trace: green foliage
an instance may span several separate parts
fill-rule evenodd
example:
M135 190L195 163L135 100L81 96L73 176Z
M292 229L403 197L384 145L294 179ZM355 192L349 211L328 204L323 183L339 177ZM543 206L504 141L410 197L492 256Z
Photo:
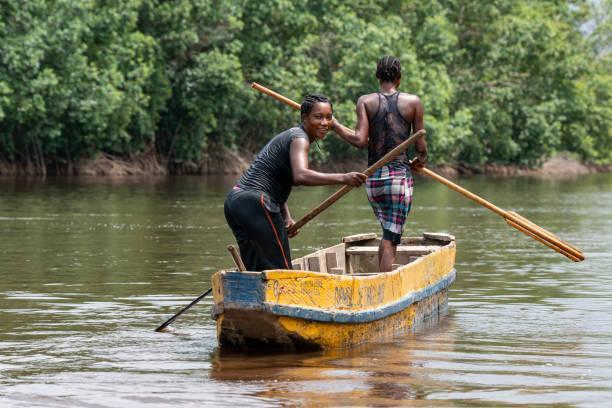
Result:
M155 66L155 40L137 30L139 1L127 1L101 7L96 2L44 1L21 2L5 0L3 8L0 78L11 84L10 102L6 106L0 134L1 141L0 152L12 159L41 162L43 160L65 162L92 155L101 150L125 155L142 148L152 140L158 118L157 112L149 113L149 108L156 95L146 92Z
M199 160L223 146L237 149L256 150L275 134L300 121L297 112L249 89L248 82L257 81L299 102L306 93L324 93L333 99L336 116L347 125L355 125L354 105L359 95L377 91L375 69L377 60L388 53L399 57L404 68L401 90L419 95L425 105L430 157L435 162L457 162L477 166L489 162L535 164L558 151L571 151L592 162L612 164L610 41L610 0L589 1L518 0L514 1L438 0L423 3L412 0L311 0L296 2L289 0L171 0L78 1L63 0L0 1L0 157L41 166L52 163L66 164L101 151L126 156L152 149L172 163ZM313 153L316 160L364 157L364 151L358 151L331 134Z

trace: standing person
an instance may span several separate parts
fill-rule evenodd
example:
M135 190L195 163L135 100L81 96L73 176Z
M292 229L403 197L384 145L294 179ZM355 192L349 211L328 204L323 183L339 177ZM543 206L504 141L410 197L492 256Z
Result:
M357 124L354 131L342 125L334 118L334 131L349 143L360 148L368 148L368 165L370 166L414 133L424 128L423 106L418 96L398 91L401 78L401 67L399 59L392 56L385 56L378 61L376 73L380 86L379 92L361 96L358 100L356 108ZM395 260L397 246L400 242L406 218L411 208L413 188L413 181L406 153L403 153L394 160L376 171L366 182L366 188L368 199L383 230L383 236L379 248L379 271L390 271ZM418 156L412 165L424 166L427 161L427 143L423 136L414 144Z
M323 139L333 124L333 108L331 103L326 97L319 95L307 95L301 105L301 126L290 128L275 136L258 154L254 161L228 195L225 201L224 208L225 217L238 243L241 256L247 270L252 271L260 271L268 269L291 269L291 257L287 229L294 224L287 205L287 201L293 185L319 186L324 185L343 184L357 187L367 179L366 175L356 172L341 174L321 173L308 168L308 153L311 143L319 139Z

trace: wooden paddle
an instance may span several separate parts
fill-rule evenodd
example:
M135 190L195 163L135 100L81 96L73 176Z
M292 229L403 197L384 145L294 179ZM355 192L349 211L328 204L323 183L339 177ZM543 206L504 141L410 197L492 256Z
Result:
M560 253L575 262L583 261L585 258L583 253L579 249L565 241L561 240L553 234L514 212L510 211L506 211L498 207L428 169L424 167L414 166L413 170L430 177L456 191L468 198L496 213L504 218L508 224L552 249ZM338 194L345 188L343 188L323 202L323 203L310 212L314 214L310 218L310 213L295 224L290 230L290 232L297 230L303 225L346 193L340 195L336 198L332 200L336 194ZM296 109L300 109L300 105L289 99L256 83L251 83L253 88L274 98ZM327 201L331 201L319 211L317 213L318 208L323 206Z
M205 297L212 292L212 288L209 289L169 319L161 325L154 330L157 332L162 332L182 314L196 304ZM239 271L245 271L246 269L235 246L229 244L227 248L230 253Z
M516 213L511 211L506 211L498 207L441 176L426 168L416 166L412 168L418 172L434 179L475 202L503 217L509 225L542 243L572 260L578 262L585 259L583 254L579 249L560 239L551 233Z

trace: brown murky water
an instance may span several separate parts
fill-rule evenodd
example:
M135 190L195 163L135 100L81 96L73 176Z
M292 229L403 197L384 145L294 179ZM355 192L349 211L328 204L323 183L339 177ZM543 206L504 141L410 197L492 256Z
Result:
M588 259L577 265L508 227L502 219L436 183L418 179L409 232L443 231L455 234L458 242L457 279L451 290L448 313L418 333L351 350L302 354L264 355L227 354L217 350L210 298L204 300L173 324L174 333L154 333L154 328L209 287L211 273L232 263L224 247L233 240L222 216L223 198L234 180L196 177L153 179L51 179L40 181L0 179L0 407L233 406L445 406L538 405L601 406L612 401L612 175L594 175L570 181L471 178L458 180L460 184L508 210L513 209L583 249ZM343 235L379 230L362 191L355 191L307 226L292 243L295 257L337 242ZM333 192L331 188L296 189L289 202L296 218Z

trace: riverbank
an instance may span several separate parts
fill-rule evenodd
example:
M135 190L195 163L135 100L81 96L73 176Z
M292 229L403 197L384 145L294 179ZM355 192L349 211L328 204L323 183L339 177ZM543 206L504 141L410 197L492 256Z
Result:
M573 178L588 174L612 172L612 165L598 165L591 163L583 163L567 155L561 155L547 159L543 162L541 167L531 167L515 165L507 165L491 163L478 168L462 164L451 164L431 165L427 167L445 177L453 178L463 175L475 175L480 174L495 177L518 177L561 178ZM205 175L222 174L226 175L241 174L247 169L255 154L240 154L228 150L223 155L210 158L199 163L184 163L177 166L169 173L184 174L198 174ZM361 171L367 168L367 160L346 160L338 162L311 165L313 169L326 172L338 172Z
M45 169L31 163L25 164L15 164L0 160L0 176L44 176L48 175L69 176L154 176L174 174L183 175L239 175L248 167L255 155L247 153L239 153L225 148L219 153L208 155L199 161L175 162L170 164L159 158L153 151L126 158L101 153L92 159L83 159L66 166L47 165ZM573 178L592 173L612 172L612 165L600 165L580 162L566 155L560 155L544 161L541 167L530 167L489 163L480 168L459 164L430 165L429 168L446 177L481 174L494 177L514 177L521 176L547 178ZM346 160L340 162L312 165L314 169L327 172L361 171L367 167L366 160Z
M478 174L495 177L521 177L519 176L546 178L573 178L588 174L612 172L612 165L598 165L590 163L583 163L566 156L561 155L556 157L550 158L544 161L541 167L532 167L513 165L493 164L495 163L485 164L482 169L460 164L427 165L431 170L436 172L445 177L453 178L463 175L476 175ZM364 161L361 163L344 163L320 166L321 170L326 171L335 171L340 172L361 170L367 167L367 163Z

